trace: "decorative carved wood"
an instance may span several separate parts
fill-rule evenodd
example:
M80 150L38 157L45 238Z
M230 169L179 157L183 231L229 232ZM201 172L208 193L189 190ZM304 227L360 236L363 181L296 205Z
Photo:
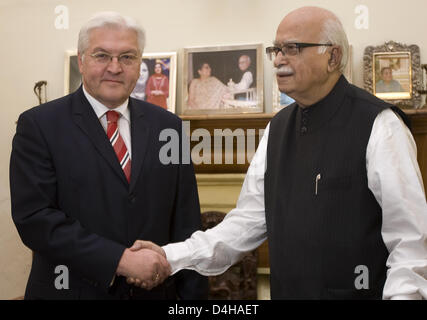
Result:
M209 295L209 299L220 300L257 300L257 251L255 250L244 256L242 260L231 267L227 271L221 275L209 277L209 284L210 290ZM222 221L225 216L225 213L216 211L210 211L202 214L202 229L205 230L213 227Z
M205 129L210 133L212 150L214 145L214 131L217 129L229 129L234 132L237 129L243 129L245 143L247 142L248 130L254 130L251 132L255 132L255 150L258 145L261 138L259 129L264 129L274 115L274 114L247 114L243 115L231 115L211 116L207 115L201 116L181 116L183 121L190 121L190 136L196 129ZM233 143L233 164L225 164L225 160L220 164L215 164L213 152L211 155L211 164L194 164L196 173L246 173L249 166L249 162L246 157L245 163L241 164L237 164L237 143ZM191 141L190 146L191 149L200 142L198 141ZM225 144L223 138L222 153L225 154Z

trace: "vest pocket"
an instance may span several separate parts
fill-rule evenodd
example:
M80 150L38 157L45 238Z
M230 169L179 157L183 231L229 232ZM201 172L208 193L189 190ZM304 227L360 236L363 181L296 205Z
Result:
M347 189L351 187L352 181L352 176L340 176L338 177L333 177L322 179L319 182L319 188L326 190L345 189Z

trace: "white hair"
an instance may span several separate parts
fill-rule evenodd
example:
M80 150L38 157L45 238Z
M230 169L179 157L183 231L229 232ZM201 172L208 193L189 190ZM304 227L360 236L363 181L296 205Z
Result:
M89 41L90 33L93 29L97 28L106 27L110 27L119 29L123 28L132 30L136 32L137 36L138 49L139 49L141 56L145 45L145 32L143 28L131 17L123 16L116 12L105 11L107 12L100 12L91 17L82 27L79 33L78 44L78 51L82 56L89 47Z
M347 37L343 27L341 23L337 17L333 18L330 18L326 20L323 26L321 33L320 41L324 43L328 43L339 46L342 51L342 58L340 62L339 69L340 72L344 72L348 61L349 45ZM319 53L323 53L326 51L326 47L319 47Z
M251 62L251 58L247 55L244 55L240 56L239 60L241 58L245 58L250 64Z

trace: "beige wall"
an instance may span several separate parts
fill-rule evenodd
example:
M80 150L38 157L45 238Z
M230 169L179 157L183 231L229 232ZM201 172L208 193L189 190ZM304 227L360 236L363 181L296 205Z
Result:
M77 36L80 25L95 12L101 10L114 10L139 19L147 31L147 43L146 52L178 51L178 80L181 72L181 48L188 46L204 46L255 43L263 43L266 47L274 39L276 26L287 12L302 5L317 5L333 10L342 20L353 48L354 83L361 86L363 82L362 57L364 48L368 45L378 45L390 40L420 46L422 62L427 52L427 38L423 37L427 24L425 16L427 5L426 1L414 0L401 1L395 0L325 0L321 1L305 0L128 0L119 1L102 0L57 0L0 0L0 90L2 102L2 115L0 119L0 143L2 147L0 155L0 299L12 298L23 294L30 263L30 253L21 243L11 220L8 171L11 142L15 128L15 122L19 114L38 102L32 91L35 81L48 80L48 100L60 97L63 92L63 77L64 51L76 48ZM69 30L57 30L54 23L56 16L54 9L59 5L66 5L69 10ZM356 6L362 4L369 8L369 30L355 29ZM271 112L271 69L265 60L265 110ZM181 85L178 81L178 102Z

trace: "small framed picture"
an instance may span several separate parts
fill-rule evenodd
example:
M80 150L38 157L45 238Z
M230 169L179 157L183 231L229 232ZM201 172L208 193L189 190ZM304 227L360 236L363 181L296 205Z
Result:
M143 54L140 72L140 76L131 95L134 98L146 101L164 108L173 113L175 112L176 100L176 52L167 52L165 53L153 53ZM64 74L64 94L66 95L73 92L78 89L82 82L79 70L76 50L71 50L66 52Z
M64 72L64 96L77 90L80 86L82 82L78 64L77 50L68 50L65 55Z
M343 74L346 79L349 83L353 83L353 47L350 43L348 53L347 62L346 66L343 72Z
M394 53L373 53L373 87L374 85L373 91L376 96L382 99L411 99L412 95L412 87L411 76L412 72L411 61L411 52L398 52Z
M375 47L369 46L365 49L364 58L364 88L379 98L403 108L421 108L421 96L418 90L423 87L423 83L420 60L420 48L416 45L404 45L390 40L383 45Z
M232 114L255 113L263 112L263 69L262 44L211 47L185 48L184 55L182 105L182 113L188 115L215 114Z
M273 100L273 113L276 113L282 109L296 101L285 93L279 90L276 76L274 74L273 79L273 96L272 94Z
M143 55L140 71L140 77L131 95L133 97L159 106L175 114L176 102L176 52L167 52L165 53L148 53Z

